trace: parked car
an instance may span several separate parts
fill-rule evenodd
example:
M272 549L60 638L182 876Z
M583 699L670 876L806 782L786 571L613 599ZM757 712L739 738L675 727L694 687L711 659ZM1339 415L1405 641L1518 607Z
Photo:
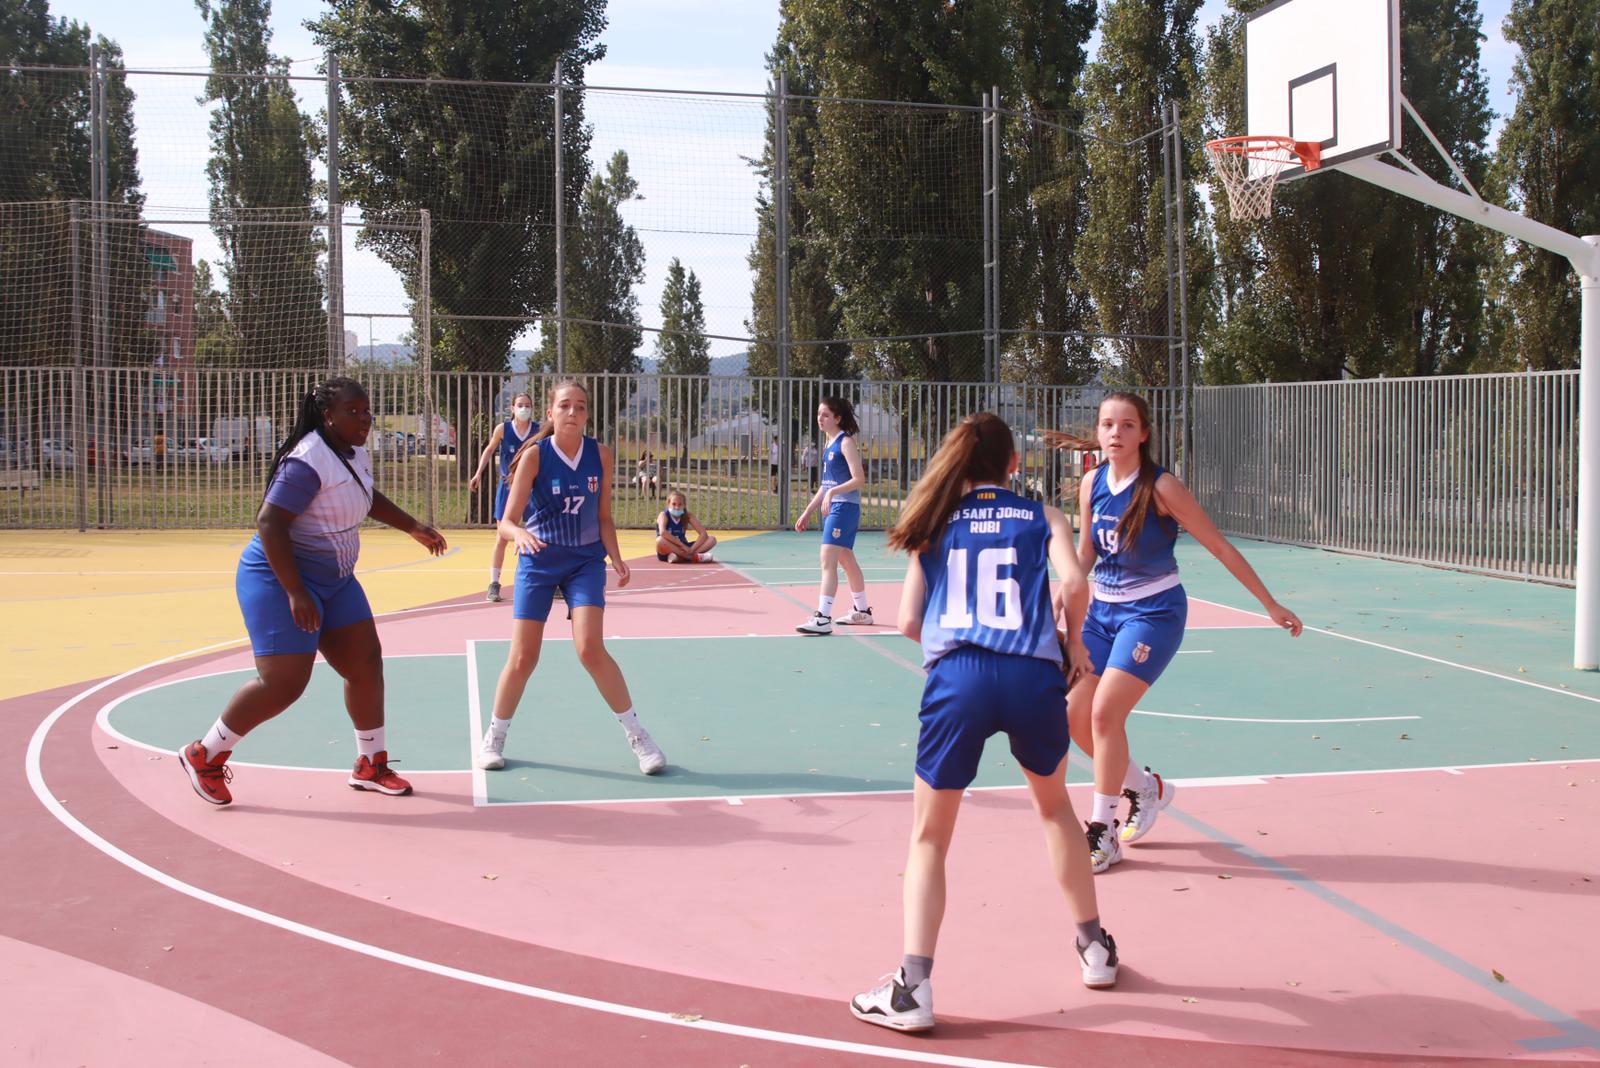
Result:
M40 453L41 465L47 469L62 470L71 469L75 463L75 457L71 443L62 439L45 438L40 441Z
M182 440L177 450L177 458L182 462L186 462L222 464L230 462L233 458L233 450L227 443L215 438L202 437Z
M130 445L123 453L123 458L131 465L140 465L156 463L157 458L157 450L153 438L146 437Z

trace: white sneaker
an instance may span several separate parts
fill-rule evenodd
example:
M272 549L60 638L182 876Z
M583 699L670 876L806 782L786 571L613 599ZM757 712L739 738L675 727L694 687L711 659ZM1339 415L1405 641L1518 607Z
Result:
M1092 872L1098 875L1123 859L1120 841L1116 829L1118 822L1114 821L1113 827L1108 829L1104 823L1093 822L1086 824L1086 833L1090 854Z
M1137 841L1152 829L1161 811L1170 804L1175 794L1175 787L1164 782L1160 776L1146 767L1147 785L1143 790L1123 789L1123 796L1129 799L1130 807L1128 816L1120 831L1121 842L1130 844Z
M1104 942L1095 941L1087 947L1078 946L1077 951L1081 961L1083 982L1086 987L1093 989L1108 989L1115 985L1118 966L1118 959L1115 942L1108 932L1104 932Z
M705 563L714 562L712 553L708 552L703 552L696 555L695 562L700 563Z
M810 635L830 635L833 630L833 623L832 619L820 613L816 613L805 623L795 628L799 633Z
M871 608L863 610L857 609L852 611L846 616L835 621L837 623L843 625L854 625L871 626L875 624Z
M914 989L905 987L903 969L898 969L893 976L886 976L882 985L854 997L850 1003L851 1012L857 1019L882 1027L909 1032L930 1030L934 1025L931 979L925 980Z
M475 759L476 767L486 770L495 770L504 768L507 762L503 754L506 735L496 736L492 729L485 733Z
M647 775L657 774L668 764L663 752L647 731L641 728L638 734L630 735L630 746L637 758L641 772Z

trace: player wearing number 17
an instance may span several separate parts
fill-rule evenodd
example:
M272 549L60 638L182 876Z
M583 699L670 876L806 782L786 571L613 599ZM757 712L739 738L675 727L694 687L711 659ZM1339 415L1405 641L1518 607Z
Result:
M1052 870L1075 922L1084 984L1097 989L1114 985L1118 963L1115 944L1101 928L1086 846L1065 788L1065 763L1070 742L1062 707L1069 679L1089 669L1090 659L1079 635L1088 600L1086 579L1072 550L1070 528L1061 512L1001 488L1018 467L1013 438L1005 422L989 412L967 417L947 435L888 536L889 546L911 552L898 619L903 634L921 643L927 675L920 711L911 845L904 872L904 954L902 966L879 986L852 999L851 1010L860 1020L897 1030L918 1032L933 1027L931 969L945 904L945 861L964 791L975 777L987 738L1005 732L1043 823ZM1062 579L1058 602L1066 629L1065 668L1050 588L1051 564Z
M558 587L570 611L575 652L626 733L641 771L654 775L666 766L664 754L638 720L622 671L603 645L605 558L609 553L620 588L628 583L631 572L620 551L611 510L614 452L586 434L590 399L586 386L567 379L552 387L541 429L518 449L511 463L508 496L499 531L522 555L516 572L511 649L496 688L492 717L476 759L478 768L502 769L509 725L540 656L546 622Z

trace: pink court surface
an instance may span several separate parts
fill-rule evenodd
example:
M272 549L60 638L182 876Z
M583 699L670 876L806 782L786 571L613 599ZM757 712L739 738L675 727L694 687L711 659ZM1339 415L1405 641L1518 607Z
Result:
M845 1001L899 961L901 884L921 678L916 648L892 630L902 565L870 534L860 547L879 624L817 639L793 633L815 596L815 538L780 533L728 538L708 566L658 565L640 535L624 534L636 579L611 595L606 627L642 715L670 758L666 774L645 779L576 660L560 611L511 738L504 771L473 772L470 760L508 644L511 605L482 603L487 537L457 533L442 560L382 532L369 537L360 570L385 642L390 747L417 793L396 799L345 788L352 745L337 682L322 665L302 701L238 747L231 808L215 809L194 797L171 751L202 732L251 667L232 591L242 534L0 534L4 829L0 892L0 1062L9 1065L876 1065L1269 1065L1591 1063L1600 1060L1600 957L1594 951L1600 868L1600 678L1568 671L1570 591L1246 542L1268 585L1310 625L1297 641L1269 627L1242 590L1190 543L1180 547L1192 611L1185 649L1130 722L1134 755L1176 781L1179 793L1155 830L1096 882L1103 917L1124 957L1117 988L1095 993L1080 986L1070 921L1046 866L1041 833L1003 740L994 740L960 818L935 979L939 1025L929 1036L900 1036L855 1022ZM1076 753L1068 776L1082 812L1086 765Z

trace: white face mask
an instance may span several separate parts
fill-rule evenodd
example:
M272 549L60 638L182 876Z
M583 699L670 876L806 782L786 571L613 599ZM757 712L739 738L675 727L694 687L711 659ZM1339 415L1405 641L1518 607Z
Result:
M533 413L531 407L525 406L517 406L513 411L515 418L522 421L530 421Z
M674 519L680 518L684 515L685 509L674 507L669 507L667 510Z

